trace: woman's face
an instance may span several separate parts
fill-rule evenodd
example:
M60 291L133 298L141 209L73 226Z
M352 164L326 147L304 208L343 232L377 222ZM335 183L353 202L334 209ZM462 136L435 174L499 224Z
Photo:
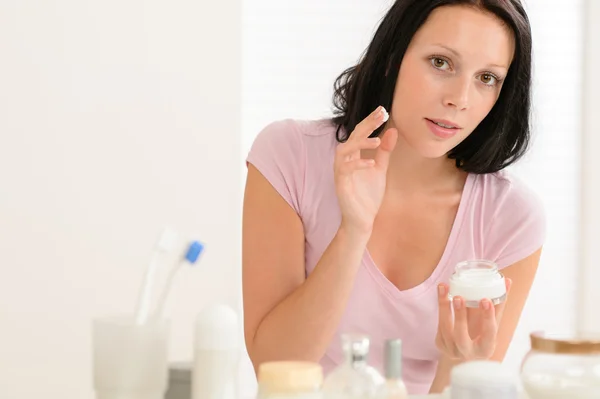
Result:
M444 156L470 134L491 110L498 98L514 53L514 40L511 30L495 15L465 6L445 6L435 9L413 38L402 61L395 90L391 114L391 122L399 131L400 145L407 144L424 157L435 158Z

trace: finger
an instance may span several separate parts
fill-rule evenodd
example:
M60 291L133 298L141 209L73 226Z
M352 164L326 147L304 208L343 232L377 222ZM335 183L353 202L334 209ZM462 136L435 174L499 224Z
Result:
M347 161L343 163L340 167L340 174L348 174L354 171L359 170L371 168L375 166L375 161L372 159L354 159L356 160Z
M489 299L484 299L480 302L481 318L481 332L476 343L478 348L477 352L483 357L488 358L492 356L495 350L497 333L497 324L494 307L492 303Z
M454 315L454 324L453 337L454 343L459 351L463 356L468 357L471 351L471 339L469 335L467 312L467 310L464 299L460 297L456 297L453 299Z
M447 351L445 342L442 335L440 331L438 329L437 335L436 333L435 344L437 349L441 352L446 353Z
M509 293L512 286L513 280L507 277L506 276L505 281L507 294Z
M350 158L354 155L359 155L359 151L365 149L375 149L380 146L381 140L378 136L373 138L368 138L361 140L348 141L348 142L338 145L337 150L338 156L343 159Z
M375 156L375 160L378 167L384 169L382 170L387 170L389 164L389 160L392 152L396 145L398 137L398 131L395 129L388 129L384 134L381 141L381 144L378 149Z
M359 141L370 136L373 132L389 119L389 115L383 106L379 106L368 116L359 123L356 126L350 136L348 141L353 140Z
M452 340L452 333L454 325L450 299L448 297L448 286L445 284L438 284L438 304L439 308L438 313L439 320L438 321L438 332L448 352L453 353L454 344Z

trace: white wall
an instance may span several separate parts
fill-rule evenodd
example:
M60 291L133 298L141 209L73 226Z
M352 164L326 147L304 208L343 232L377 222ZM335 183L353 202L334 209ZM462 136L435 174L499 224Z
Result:
M158 232L166 224L206 242L207 250L199 268L183 272L176 282L167 312L173 318L171 355L174 360L190 358L192 319L204 304L218 299L239 307L240 171L240 130L241 94L240 1L204 2L185 0L174 2L141 1L22 0L0 2L0 398L91 399L90 319L95 315L129 311L134 307L138 285Z
M528 334L533 329L570 330L575 328L576 288L578 265L579 210L580 98L582 43L582 0L570 1L568 7L564 2L543 0L528 0L527 5L533 27L535 52L535 138L534 149L515 171L541 195L546 206L549 226L548 237L539 274L506 362L517 368L529 346ZM253 0L244 3L243 46L243 129L242 149L245 154L258 131L271 120L290 117L301 118L317 118L329 115L333 81L338 74L357 60L391 0L367 0L348 2L343 0L284 2L272 0Z
M600 247L597 242L600 235L600 182L600 132L597 121L597 114L600 109L600 78L597 72L597 66L600 62L600 5L598 0L586 0L585 17L586 36L585 40L584 77L585 86L583 100L583 113L582 168L582 246L581 277L582 286L579 298L580 302L578 324L579 330L583 332L600 332L600 312L597 305L600 301L600 290L596 289L600 278Z
M583 42L583 0L572 0L567 5L561 1L529 0L526 3L532 25L534 40L534 115L533 119L535 140L530 155L514 169L541 195L546 208L548 226L547 239L539 271L511 349L506 360L517 367L529 347L529 332L536 330L572 332L576 329L579 277L580 207L581 105Z
M243 62L242 97L243 102L242 117L242 156L246 155L258 131L275 118L314 118L330 116L330 101L334 80L340 72L357 61L362 51L368 44L378 21L383 16L391 0L358 0L350 2L342 0L307 0L301 1L247 0L243 2L242 37Z

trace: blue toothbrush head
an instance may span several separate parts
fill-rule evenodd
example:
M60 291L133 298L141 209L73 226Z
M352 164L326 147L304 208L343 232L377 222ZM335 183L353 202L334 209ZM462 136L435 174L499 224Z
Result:
M194 242L191 242L185 255L185 260L189 262L191 265L195 264L200 256L204 250L204 245L201 243L197 241L192 241Z

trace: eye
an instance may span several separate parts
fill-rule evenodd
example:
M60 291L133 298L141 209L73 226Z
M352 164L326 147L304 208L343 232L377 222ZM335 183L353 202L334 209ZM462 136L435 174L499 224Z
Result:
M494 75L490 73L485 73L481 75L480 74L480 79L482 83L483 83L487 86L494 86L498 84L499 82L499 78Z
M449 67L449 62L444 59L440 57L432 57L430 60L433 67L435 67L437 69L443 70L447 70ZM444 67L447 66L446 68Z

